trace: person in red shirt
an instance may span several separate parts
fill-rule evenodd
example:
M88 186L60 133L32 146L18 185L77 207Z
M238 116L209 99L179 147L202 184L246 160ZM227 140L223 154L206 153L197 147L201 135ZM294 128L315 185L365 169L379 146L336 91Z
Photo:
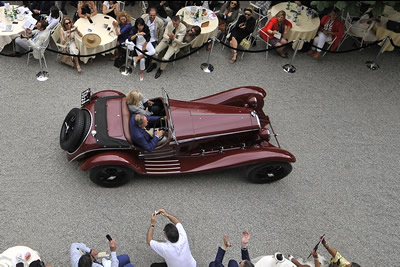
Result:
M340 18L340 10L334 9L329 15L325 15L321 20L318 35L314 38L313 45L323 49L325 42L329 42L335 40L330 48L331 51L334 51L340 43L343 37L344 33L344 26ZM313 57L317 60L320 56L321 49L317 49L317 53ZM313 47L306 53L310 55L314 54L315 47Z
M260 31L260 35L265 41L270 43L273 46L280 46L285 44L289 41L282 36L285 34L292 28L291 22L286 19L286 11L281 10L274 17L270 19L266 26L263 27ZM286 59L288 56L283 47L277 49L277 51L280 56Z

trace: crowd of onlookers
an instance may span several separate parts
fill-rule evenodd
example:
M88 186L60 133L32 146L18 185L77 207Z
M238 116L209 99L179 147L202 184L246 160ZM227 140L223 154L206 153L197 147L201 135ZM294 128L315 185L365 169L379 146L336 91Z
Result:
M217 38L221 40L227 40L232 52L229 62L233 65L237 60L237 49L243 40L254 38L256 34L272 47L277 46L276 53L283 58L289 57L285 45L289 41L283 36L291 31L292 23L287 19L285 10L280 10L274 17L268 17L268 10L271 6L284 1L256 1L250 6L242 8L240 1L147 1L147 6L140 17L134 18L126 10L122 10L120 1L70 1L72 5L76 6L76 12L68 16L65 6L67 1L59 1L58 8L53 1L24 1L23 4L30 9L32 16L38 21L34 29L26 29L26 33L15 39L15 48L16 56L20 56L33 48L35 58L39 58L38 48L44 44L58 24L62 24L59 28L60 43L65 47L63 51L72 55L69 64L75 65L78 72L82 72L79 58L80 52L74 41L78 34L81 38L83 34L74 23L79 18L91 20L92 17L101 12L116 19L112 25L114 31L117 36L117 45L124 45L127 40L141 50L135 50L132 62L133 66L139 65L140 71L139 80L144 81L145 71L150 72L157 68L155 78L160 77L168 63L162 61L158 68L152 57L158 58L167 62L183 48L191 45L197 36L201 34L201 27L188 25L176 13L186 5L197 5L214 10L218 18L218 29ZM319 14L321 18L319 30L313 41L313 46L306 52L316 59L320 57L322 47L328 42L332 42L329 50L335 50L342 41L344 34L344 28L341 11L337 9L326 10ZM121 46L114 50L112 59L117 67L125 63L125 46ZM364 14L360 20L355 20L359 27L367 27L376 18L372 16L371 9L363 9ZM268 18L263 26L254 33L261 17ZM299 6L310 6L310 1L294 1ZM129 5L134 5L135 2L124 1L124 8ZM372 33L366 41L375 41ZM211 50L211 42L206 49Z
M147 233L146 242L154 252L163 258L163 262L157 263L152 263L150 267L196 267L198 265L191 252L188 240L188 236L180 220L175 216L169 213L164 209L159 209L151 214L150 223ZM109 242L110 254L103 253L82 243L73 243L70 248L70 262L72 267L98 267L102 266L121 267L134 267L128 254L117 255L117 245L115 240L110 235L106 235ZM0 266L22 266L37 267L41 266L51 267L51 265L45 265L38 256L32 256L29 248L25 247L13 247L0 254ZM241 241L241 260L237 261L233 259L229 260L228 267L254 267L255 265L251 260L247 246L250 241L251 237L247 231L243 231ZM327 243L325 236L321 236L320 241L332 257L329 262L329 266L345 267L359 267L360 265L354 262L349 262L337 251ZM232 246L228 236L224 234L222 246L218 247L216 256L214 260L210 261L209 267L223 267L223 260L226 250ZM170 222L165 225L163 229L163 234L166 241L156 241L153 237L156 226L158 215L167 218ZM274 264L289 262L298 267L310 267L310 265L300 263L297 259L290 255L287 260L281 253L275 253L274 258ZM313 247L312 254L315 267L321 266L317 251L317 247ZM262 258L258 258L257 262L262 260ZM261 265L267 267L273 265Z

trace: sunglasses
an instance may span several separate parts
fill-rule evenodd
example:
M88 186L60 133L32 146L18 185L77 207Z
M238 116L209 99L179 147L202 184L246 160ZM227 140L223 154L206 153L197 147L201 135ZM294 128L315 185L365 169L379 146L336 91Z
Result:
M237 3L231 2L231 5L237 6Z
M65 22L66 26L67 25L71 24L71 22Z
M250 13L245 13L245 16L252 16L252 14Z

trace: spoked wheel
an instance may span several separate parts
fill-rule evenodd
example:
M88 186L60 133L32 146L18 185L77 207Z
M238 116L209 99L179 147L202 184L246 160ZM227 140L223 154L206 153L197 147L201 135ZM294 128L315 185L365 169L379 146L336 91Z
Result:
M255 183L269 183L283 178L287 176L292 170L292 165L288 162L264 162L266 163L261 163L247 167L246 172L248 180Z
M134 176L134 171L131 169L123 166L113 165L106 166L101 166L91 169L90 174L90 180L96 184L103 187L115 187L120 186L128 182L130 178Z
M85 120L85 116L82 110L78 108L73 108L67 115L63 123L60 134L60 144L61 148L67 151L72 152L77 149L82 136L84 132Z

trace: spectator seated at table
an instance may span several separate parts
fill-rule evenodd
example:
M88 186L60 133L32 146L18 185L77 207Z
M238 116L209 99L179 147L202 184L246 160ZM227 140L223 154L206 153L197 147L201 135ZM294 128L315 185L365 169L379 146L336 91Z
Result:
M281 10L272 18L269 21L260 31L260 35L264 41L269 42L273 46L280 46L285 44L289 41L282 36L289 32L292 27L292 23L286 19L286 11ZM289 57L285 51L285 47L281 47L276 49L279 55L284 58Z
M51 30L55 28L60 21L60 15L59 10L56 6L52 6L50 10L50 14L47 18L46 21L48 24L46 30Z
M156 115L160 115L160 108L156 105L154 105L154 102L142 96L141 92L138 90L133 90L127 94L126 98L126 102L130 111L133 113L138 114L142 114L146 116Z
M164 31L164 24L163 20L158 17L157 14L157 9L155 8L150 8L148 12L148 14L144 14L140 17L144 19L144 20L150 31L150 41L154 48L156 47L158 43L162 40ZM152 71L153 69L157 67L157 63L151 63L151 58L148 58L149 62L148 63L149 66L147 70L148 73Z
M250 7L248 7L244 9L244 15L241 15L238 20L234 28L233 29L229 38L230 44L230 46L234 48L235 49L231 49L232 53L232 58L230 59L230 63L232 64L236 62L237 58L237 51L235 50L240 42L254 31L256 23L256 19L254 18L253 17L253 9Z
M93 16L95 16L98 12L95 4L94 1L79 1L78 6L78 17L81 18L85 18L89 19Z
M360 18L360 19L353 22L351 27L350 30L351 35L361 38L365 42L373 42L377 40L376 34L374 28L373 30L373 26L378 20L378 18L372 14L372 10L370 7Z
M34 58L39 59L40 56L38 48L42 47L46 40L49 38L50 32L46 29L48 25L44 19L36 24L36 30L30 30L28 27L26 30L27 34L23 34L15 39L15 44L16 56L20 56L21 54L29 51L33 48L33 54ZM45 53L42 50L41 53Z
M67 47L66 51L62 51L74 55L79 55L79 50L76 45L75 42L75 33L79 35L81 37L83 37L83 34L79 31L77 27L73 25L72 20L68 17L64 17L62 22L62 26L60 29L60 36L61 44L66 46ZM79 58L75 56L73 58L78 72L81 73L82 71L81 67L79 63Z
M344 26L340 18L340 10L335 8L329 15L325 15L321 20L318 35L314 39L313 44L318 47L317 52L314 56L315 59L319 59L321 50L318 48L323 48L325 42L330 42L335 39L329 50L334 51L340 43L343 37L344 33ZM306 53L310 55L314 54L315 47L313 47Z
M180 18L177 16L173 16L171 21L167 25L164 32L163 38L156 48L156 56L158 56L163 50L167 49L165 54L161 59L166 61L170 59L175 53L179 51L180 48L178 44L181 44L185 36L186 28L184 24L180 22ZM156 79L159 78L165 68L169 64L162 62L155 76Z
M259 12L258 13L263 15L266 16L271 5L272 1L256 1L255 5L259 8L255 8L255 12Z
M218 20L218 31L219 29L217 36L218 39L221 39L222 36L226 31L227 26L237 20L238 16L239 16L240 2L238 1L229 1L222 5L222 6L217 14ZM209 50L211 47L211 43L208 48Z
M183 21L182 23L184 24L186 28L186 32L184 37L182 41L178 40L177 41L178 46L181 48L192 42L195 38L201 34L201 28L198 26L193 26Z
M119 1L104 1L103 4L102 11L104 15L107 15L112 17L115 19L117 19L118 16L120 11L120 6L118 2Z
M131 32L129 39L135 43L137 47L144 52L148 56L153 56L156 52L150 40L151 37L149 27L147 26L142 18L138 18L135 22L135 24ZM140 81L143 81L144 77L145 63L145 59L144 54L137 50L136 51L138 56L134 58L133 64L136 67L137 62L140 62Z
M169 1L148 1L149 5L147 10L145 11L148 13L151 7L152 8L156 8L157 12L157 14L163 21L165 26L169 21L170 23L171 19L168 15L166 10L167 2Z
M117 38L117 45L124 44L127 38L128 39L129 39L131 32L132 27L131 22L131 16L125 11L121 11L123 12L120 12L117 18L117 21L112 22L115 32L118 37ZM114 51L114 55L111 60L115 60L119 55L123 48L119 48Z
M32 16L34 18L39 21L40 19L40 15L49 15L51 7L55 6L55 1L32 1L32 3L30 7L31 12L33 13Z

